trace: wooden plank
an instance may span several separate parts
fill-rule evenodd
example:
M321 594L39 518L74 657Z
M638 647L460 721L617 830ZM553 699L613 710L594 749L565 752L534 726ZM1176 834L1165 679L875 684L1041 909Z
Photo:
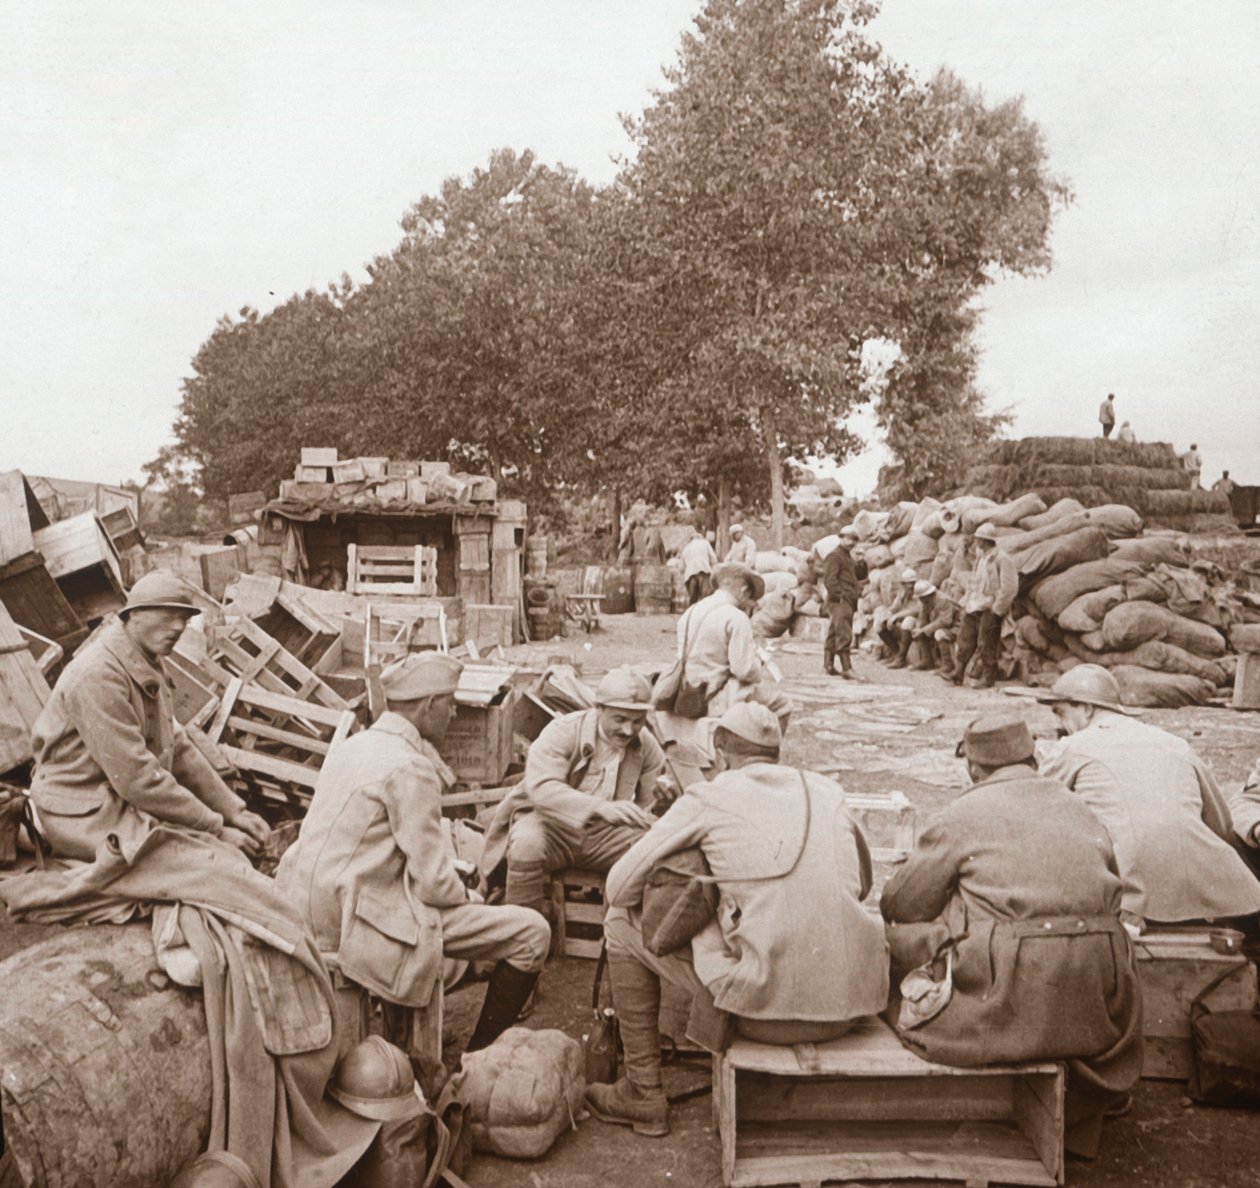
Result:
M1014 1080L1012 1104L1014 1119L1022 1132L1030 1141L1047 1172L1053 1175L1057 1183L1063 1183L1065 1173L1064 1138L1064 1111L1065 1073L1052 1079L1039 1076L1020 1076Z
M253 684L241 690L240 699L258 707L289 715L296 718L305 719L335 728L340 726L347 710L343 708L329 707L265 689Z
M801 1121L950 1121L1011 1119L1015 1076L960 1079L944 1089L936 1079L862 1077L858 1078L798 1076L794 1078L742 1072L738 1077L738 1121L741 1126L746 1122Z
M19 470L0 473L0 566L34 551L33 533L27 503L25 478Z
M206 733L212 742L219 742L242 688L241 678L232 678L225 688L211 724Z
M293 761L227 744L220 744L222 751L238 769L260 773L285 782L314 790L320 772L315 769Z
M289 731L256 720L235 716L228 717L227 726L241 734L248 734L323 756L327 755L330 749L331 743Z

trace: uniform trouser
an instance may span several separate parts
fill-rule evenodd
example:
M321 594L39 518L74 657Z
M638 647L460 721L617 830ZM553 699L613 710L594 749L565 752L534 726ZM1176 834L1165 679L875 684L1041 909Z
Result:
M854 609L851 604L831 602L827 604L829 626L824 648L824 658L825 666L830 668L834 659L839 658L843 671L851 668L850 653L852 642Z
M550 926L539 912L517 905L490 905L469 903L440 909L443 957L472 961L504 961L523 972L534 972L543 968L550 945Z
M1114 422L1109 423L1105 422L1101 422L1102 434L1103 438L1109 438L1114 428Z
M597 820L581 826L558 820L535 811L522 811L514 818L509 829L507 849L506 903L544 911L546 882L551 872L568 867L579 867L604 873L646 832L643 827L612 824Z
M962 619L955 651L955 664L953 675L956 679L961 679L974 654L979 653L981 678L990 679L996 676L1001 633L1002 618L990 609L965 614Z
M688 605L693 605L709 594L710 582L710 575L706 573L697 573L687 578L685 583L688 593Z

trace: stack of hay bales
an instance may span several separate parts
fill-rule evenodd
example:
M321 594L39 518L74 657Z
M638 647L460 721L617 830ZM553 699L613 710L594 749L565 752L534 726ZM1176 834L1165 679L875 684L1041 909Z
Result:
M1050 506L1063 499L1074 499L1086 509L1116 503L1132 508L1142 516L1148 527L1196 533L1233 533L1237 531L1226 495L1192 488L1194 481L1169 443L1126 443L1100 438L1032 437L995 443L982 463L969 470L963 486L966 491L996 500L1006 500L1020 492L1034 491Z

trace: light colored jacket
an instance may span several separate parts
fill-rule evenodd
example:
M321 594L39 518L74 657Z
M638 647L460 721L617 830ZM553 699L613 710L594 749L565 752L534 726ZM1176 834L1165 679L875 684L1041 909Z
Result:
M1062 780L1087 803L1109 832L1125 887L1123 909L1140 917L1163 922L1242 915L1260 911L1260 885L1228 842L1233 826L1229 808L1210 771L1185 741L1157 727L1100 709L1092 724L1060 741L1041 763L1044 774Z
M296 842L285 854L276 873L277 881L308 924L327 963L386 1000L408 1006L425 1006L442 969L442 910L468 901L441 828L441 793L454 779L435 749L401 716L387 711L370 729L350 737L331 751L321 770L313 797Z
M686 640L686 657L685 680L692 684L704 683L710 701L731 681L741 685L754 686L761 677L763 669L749 617L738 606L734 598L726 590L718 590L689 608L681 617L678 624L678 652L681 657Z
M482 871L488 878L506 855L507 835L514 816L521 810L530 809L581 829L589 824L598 806L594 797L579 788L597 748L598 712L592 709L569 713L550 722L529 747L523 782L499 804L487 831L482 859ZM619 763L614 800L631 800L647 809L654 802L657 783L666 768L664 752L654 736L645 728L628 746Z
M1100 404L1099 413L1099 422L1105 425L1115 423L1115 407L1113 402L1105 400Z
M145 820L157 820L219 835L225 822L243 810L245 804L225 784L173 717L171 686L160 660L155 667L131 640L121 622L110 626L67 666L32 731L36 766L30 793L38 811L82 820L83 846L67 856L90 858L108 833L148 829ZM67 820L59 822L58 834L73 832Z
M697 574L710 572L717 561L716 554L707 539L702 536L695 536L684 544L679 554L684 566L684 581Z
M745 532L739 541L733 541L725 557L726 563L736 563L743 564L751 568L755 568L757 549L756 542Z
M845 807L842 787L818 773L805 773L810 799L808 834L801 772L777 764L755 763L690 787L611 870L606 881L607 902L616 907L638 908L649 873L663 859L697 845L703 852L720 890L718 917L691 942L695 970L720 1009L751 1019L842 1021L882 1011L888 996L888 951L881 921L860 905L871 886L870 858L862 833Z
M990 610L1000 616L1007 615L1018 591L1018 572L1014 562L1008 555L998 548L991 548L986 554L979 557L969 578L963 604L964 612L969 613Z

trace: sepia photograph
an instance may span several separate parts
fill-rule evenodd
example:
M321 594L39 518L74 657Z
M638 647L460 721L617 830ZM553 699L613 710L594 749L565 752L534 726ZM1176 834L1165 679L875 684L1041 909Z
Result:
M0 11L0 258L10 282L0 345L0 1188L983 1188L1255 1188L1260 1176L1260 488L1260 4L1221 0L224 0L214 5L11 0Z

